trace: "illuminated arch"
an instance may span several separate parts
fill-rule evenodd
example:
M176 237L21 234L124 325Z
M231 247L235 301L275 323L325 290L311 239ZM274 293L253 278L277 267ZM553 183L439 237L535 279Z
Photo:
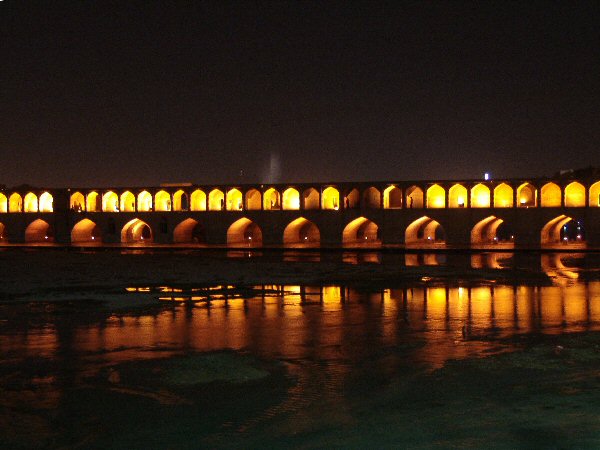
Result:
M25 243L31 243L54 242L54 236L52 228L47 222L41 219L37 219L28 225L25 231Z
M154 199L155 199L154 206L154 211L171 211L172 207L172 202L170 193L169 193L164 190L160 190L155 194Z
M100 201L99 202L100 198L97 192L94 191L89 193L88 194L86 198L86 210L89 212L97 212L102 210L102 205Z
M4 242L7 241L6 234L6 232L5 234L6 229L4 224L0 223L0 242Z
M262 232L259 226L247 218L241 218L232 224L227 231L227 244L230 246L257 247L262 246Z
M49 192L45 192L40 195L39 200L39 212L53 212L53 197Z
M309 188L303 192L304 205L304 209L309 210L315 209L319 209L319 192L313 188Z
M600 181L598 181L591 186L589 192L589 206L596 207L600 207Z
M179 223L173 230L173 243L206 243L206 234L204 228L199 222L191 218L188 218Z
M134 212L135 210L135 198L134 194L129 191L126 191L121 194L120 199L120 211L123 212Z
M346 205L348 209L352 209L357 208L360 206L360 195L359 190L355 188L350 191L346 197L347 201Z
M121 243L141 243L152 242L153 236L152 231L149 225L143 221L137 218L128 222L124 226L121 231Z
M323 190L322 197L321 208L324 210L335 210L339 209L339 191L335 188L330 186Z
M22 204L23 204L21 195L15 192L10 195L9 200L9 212L22 212Z
M102 210L105 212L119 212L118 202L118 198L117 194L111 191L107 191L109 192L104 193L102 197Z
M243 199L242 193L238 189L234 188L227 192L226 202L228 211L241 211L243 208L243 202L242 197Z
M561 199L562 195L560 187L556 183L550 182L541 187L541 207L561 207Z
M459 184L454 184L449 190L448 206L451 208L462 208L467 206L467 189L463 185Z
M363 207L371 209L379 209L381 204L381 195L379 190L374 187L368 187L363 193Z
M513 207L514 202L513 191L512 187L505 183L500 183L494 190L494 208L502 208Z
M34 193L30 192L24 196L24 212L38 212L38 199L37 197Z
M210 211L220 211L225 209L224 196L223 192L218 189L214 189L209 193L208 200L208 206Z
M405 231L405 243L408 245L430 244L445 245L445 234L443 228L440 223L426 216L423 216L410 224Z
M206 194L202 190L198 189L191 193L191 211L206 211Z
M298 190L290 187L283 192L282 201L282 206L284 210L299 210L300 206L300 198Z
M153 205L152 196L149 192L144 190L138 194L137 201L137 210L141 212L145 212L152 211Z
M263 195L263 204L264 210L277 210L281 209L281 201L279 192L273 188L269 188Z
M565 215L560 215L555 218L551 220L542 228L541 233L541 244L544 245L552 244L556 244L561 242L561 232L564 226L573 220L572 218Z
M537 206L537 191L535 187L529 183L526 182L519 186L517 190L518 207L533 207Z
M379 246L381 242L378 237L378 226L373 222L364 217L359 217L348 224L343 230L342 241L344 245Z
M7 197L2 193L0 193L0 213L4 213L8 212L8 204Z
M246 210L261 210L261 196L260 192L256 189L251 189L246 192L245 196L246 200Z
M424 196L423 191L420 187L416 186L410 186L406 191L406 206L409 208L423 208L424 202Z
M440 185L434 184L427 189L427 208L445 208L445 191Z
M84 195L80 192L74 192L70 197L70 209L74 211L85 211L86 209L86 204Z
M283 235L283 240L284 246L297 247L318 247L320 244L320 232L317 226L312 222L302 217L296 219L286 226Z
M71 232L71 243L100 243L102 240L102 235L100 227L98 227L96 223L86 218L85 218L80 221L76 223Z
M490 244L496 244L502 241L504 243L505 240L499 237L497 231L500 226L504 221L501 219L494 216L489 216L476 224L471 231L471 243L475 245ZM512 245L512 240L509 241Z
M490 189L485 184L480 183L472 187L471 192L471 207L476 208L490 208Z
M384 190L383 201L384 199L384 209L397 209L402 208L402 191L397 186L391 185Z
M585 196L586 192L585 188L581 183L577 182L573 182L565 187L565 207L585 207Z
M182 190L180 189L173 194L173 211L187 211L188 209L188 197L186 193Z

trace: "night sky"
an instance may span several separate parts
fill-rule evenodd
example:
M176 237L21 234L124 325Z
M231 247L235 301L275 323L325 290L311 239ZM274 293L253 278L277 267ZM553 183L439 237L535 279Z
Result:
M104 1L41 2L6 0L0 2L2 66L0 92L0 184L11 186L23 183L51 187L80 186L152 186L167 182L222 183L480 178L485 170L497 177L549 176L558 170L600 165L600 2L362 2L200 2Z

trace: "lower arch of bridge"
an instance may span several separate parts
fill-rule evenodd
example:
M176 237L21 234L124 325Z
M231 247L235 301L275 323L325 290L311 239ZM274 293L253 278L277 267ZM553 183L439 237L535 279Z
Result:
M121 243L141 243L152 242L153 236L152 230L148 224L141 220L136 218L126 223L122 229L121 234Z
M0 223L0 242L3 242L7 240L5 234L6 229L4 224Z
M286 226L283 235L283 240L284 246L295 247L318 247L320 244L320 232L317 226L312 222L302 217L296 219Z
M300 206L300 196L298 191L294 188L288 188L283 192L282 199L282 208L285 210L299 210Z
M54 235L52 227L45 221L41 219L37 219L28 225L25 231L25 243L31 243L54 242Z
M227 232L227 245L232 246L257 247L262 246L262 231L258 225L247 218L241 218L233 223L229 228Z
M445 233L443 228L440 223L432 219L427 216L423 216L410 224L405 231L405 243L409 245L430 244L445 245Z
M359 217L348 224L343 230L342 241L344 245L376 246L380 246L381 242L378 236L378 226L370 220L364 217Z
M246 200L246 210L261 210L261 196L260 192L256 189L251 189L246 192L245 196Z
M571 217L562 214L546 223L546 225L541 229L540 241L542 245L563 244L585 243L585 238L584 233L579 224ZM569 229L569 225L572 225L572 229Z
M489 244L502 244L513 245L514 237L512 234L500 234L499 231L500 226L504 224L504 220L493 216L489 216L476 224L471 231L471 243L476 245Z
M71 232L71 243L100 243L102 240L102 235L100 227L94 222L86 218L76 223Z
M393 185L388 187L384 191L383 199L384 201L384 209L397 209L402 208L402 193L401 189Z
M191 218L188 218L179 223L173 230L173 243L187 243L202 244L206 243L206 233L204 227L197 221Z

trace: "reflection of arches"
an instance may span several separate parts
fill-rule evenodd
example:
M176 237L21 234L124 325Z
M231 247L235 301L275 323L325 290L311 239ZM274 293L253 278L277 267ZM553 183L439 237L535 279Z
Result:
M186 193L182 190L180 189L173 194L173 210L176 211L187 211L188 209L188 197Z
M471 231L471 244L490 244L497 243L501 240L497 232L498 228L504 221L501 219L494 216L489 216L476 224Z
M251 189L245 193L246 201L246 210L261 210L261 196L260 192L256 189Z
M71 243L101 242L101 229L92 221L86 218L78 222L73 228L71 232Z
M344 245L352 244L371 245L380 245L381 243L378 237L378 226L373 222L363 217L359 217L348 224L343 230L342 241Z
M224 209L224 196L223 192L218 189L214 189L209 193L208 200L208 206L210 211L219 211Z
M577 182L573 182L565 187L565 207L585 207L585 187L581 184Z
M308 210L315 209L319 209L319 194L317 190L313 188L309 188L303 192L304 205L304 209Z
M172 207L171 197L169 193L163 190L161 190L155 194L154 199L155 197L154 210L157 211L171 211Z
M374 187L368 187L363 193L363 205L365 208L376 209L380 209L380 191Z
M332 209L337 210L339 207L339 191L335 188L330 186L323 190L322 197L322 203L321 208L324 210L330 210Z
M264 194L263 197L263 204L264 210L278 210L281 208L280 199L280 195L278 191L273 188L269 188Z
M227 231L227 244L230 246L237 246L241 245L245 247L249 246L253 247L262 245L262 233L257 224L246 218L241 218L232 224Z
M202 190L198 189L191 194L191 211L206 211L206 194Z
M54 242L54 236L52 228L45 220L37 219L28 226L25 231L25 242L29 243L50 242Z
M70 197L70 209L74 211L85 211L86 209L85 199L84 195L80 192L74 192Z
M302 217L296 219L286 226L283 235L283 242L285 246L318 246L320 243L320 232L316 225L312 222Z
M406 191L406 206L409 208L423 208L423 197L424 197L422 189L416 186L410 186Z
M143 191L138 194L137 207L138 211L143 212L151 211L152 209L152 195L147 191Z
M282 206L284 210L299 210L300 206L300 199L299 192L294 188L288 188L283 192L282 201Z
M133 219L126 224L122 229L121 234L121 242L124 243L147 242L152 242L152 231L149 225L139 219Z
M478 208L490 208L490 190L485 184L480 183L472 187L471 192L471 207Z
M241 211L243 208L242 194L239 190L234 188L228 191L226 200L227 204L227 211Z
M135 211L135 196L130 191L126 191L121 194L120 209L123 212L131 212Z
M541 187L541 207L561 207L561 196L562 196L560 187L556 183L550 182Z
M39 199L39 212L53 212L53 197L49 192L45 192L43 193L42 193Z
M405 234L405 244L445 244L445 234L442 226L436 221L426 216L423 216L410 224L407 228Z
M427 208L445 208L445 190L440 186L435 184L427 189Z
M524 183L517 189L518 207L535 207L537 204L537 192L534 186L529 183Z
M388 187L384 191L384 209L396 209L402 207L402 193L401 189L397 188L397 187L393 185Z
M102 199L102 210L105 212L119 212L118 203L118 198L117 194L111 191L107 191L103 196Z
M34 193L30 192L24 196L24 212L38 212L38 201L37 197Z
M90 212L97 212L102 210L102 205L100 201L99 202L100 198L97 192L93 191L88 194L86 199L86 203L87 211Z
M352 209L359 207L360 199L360 195L358 189L355 188L350 191L346 197L347 201L347 208Z
M591 186L589 192L589 206L598 207L600 207L600 181L598 181Z
M505 183L500 183L494 190L494 207L498 208L507 207L512 207L514 202L513 197L513 191L512 187Z
M467 196L467 189L460 184L454 184L449 190L448 206L451 208L461 208L466 206Z
M195 219L188 218L179 223L173 230L173 243L206 243L206 234L204 228Z
M11 194L9 198L9 212L21 212L22 210L22 199L21 195L15 192L16 193Z

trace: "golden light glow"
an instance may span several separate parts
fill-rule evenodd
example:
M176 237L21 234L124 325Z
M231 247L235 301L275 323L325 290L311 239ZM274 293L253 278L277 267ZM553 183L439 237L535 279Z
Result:
M173 211L180 211L187 210L188 208L187 195L184 191L180 189L173 194Z
M262 245L262 232L259 226L247 218L241 218L233 223L229 228L227 232L227 245L232 246L253 247Z
M96 212L101 210L102 209L102 205L98 203L99 196L97 192L93 191L94 192L90 192L87 196L86 203L86 208L88 212Z
M172 203L170 194L163 190L161 190L155 194L155 211L171 211L172 207Z
M405 244L415 244L419 243L424 244L445 243L436 241L436 233L439 227L443 232L440 223L426 216L423 216L410 224L405 231Z
M190 207L191 211L206 211L206 194L202 190L198 189L191 194L191 202Z
M122 228L121 235L121 243L137 243L152 242L152 231L148 224L137 218L130 221Z
M135 196L130 191L126 191L121 194L120 207L120 211L123 212L134 212L135 210Z
M494 190L494 207L501 208L512 207L514 203L513 198L513 189L509 185L505 183L500 183Z
M21 195L15 192L16 193L11 194L9 198L9 212L21 212L22 210L22 199Z
M494 216L490 216L477 223L474 227L471 232L471 244L490 244L495 242L497 237L497 230L499 226L503 223L503 220L498 218Z
M53 197L49 192L45 192L43 193L42 193L39 199L39 212L53 212Z
M34 193L30 192L29 193L25 195L24 202L24 212L38 212L38 199L37 197Z
M85 197L84 196L81 192L76 192L71 195L70 200L70 209L76 211L85 211L86 209Z
M565 187L565 207L585 207L585 195L586 191L584 186L577 182L573 182Z
M251 189L246 192L246 210L261 210L261 193L256 189Z
M199 222L191 218L188 218L179 223L173 230L173 243L205 243L205 237L202 229L199 224Z
M143 191L138 194L137 204L138 210L139 211L144 212L151 211L152 209L152 195L147 191Z
M270 188L264 193L263 198L263 206L264 210L278 210L281 208L281 204L280 195L278 191L273 188Z
M384 209L398 209L402 207L402 191L397 186L391 185L384 190Z
M86 218L78 222L73 228L71 232L71 243L101 243L101 231L99 227L92 221Z
M293 247L300 246L318 246L320 242L320 232L316 225L310 221L302 217L296 219L286 226L283 236L283 241L284 245Z
M467 189L460 184L454 184L449 190L448 206L451 208L459 208L466 207L465 199L467 198Z
M380 209L380 191L373 187L368 187L363 193L363 205L365 208L376 209Z
M406 192L407 196L407 202L406 206L409 208L423 208L423 199L424 197L422 189L416 186L411 186L413 187L408 188Z
M309 188L303 192L304 205L304 209L308 210L315 209L319 209L319 193L313 188Z
M480 208L490 208L490 189L485 185L480 183L476 185L471 189L471 207Z
M0 193L0 213L6 213L8 209L8 202L6 196L2 193Z
M572 218L561 214L557 217L551 220L542 228L541 235L541 244L549 244L556 243L560 242L560 232L562 227L572 220Z
M551 182L544 185L541 189L541 207L561 207L561 199L562 195L560 187L556 184Z
M241 211L243 208L242 194L239 190L234 188L227 192L227 197L226 201L227 205L227 211Z
M350 192L346 197L347 201L347 207L350 208L355 208L359 207L360 199L360 195L358 189L354 188Z
M344 229L343 232L342 240L344 244L365 245L379 245L380 243L378 236L378 226L373 222L364 217L360 217L350 222Z
M591 186L589 192L589 206L596 207L600 207L600 181L598 181Z
M287 188L283 193L282 205L284 210L299 210L300 206L300 199L299 192L294 188Z
M25 231L25 242L30 243L34 243L53 242L53 238L52 231L49 225L45 220L37 219L28 226Z
M534 186L529 183L524 183L517 189L518 207L533 207L537 206L536 193L537 192Z
M323 192L322 197L321 209L325 210L335 210L339 209L339 193L337 189L333 187L327 187Z
M435 184L428 188L427 193L427 208L445 208L445 191L440 185Z
M105 212L119 212L118 203L118 198L117 194L111 191L107 191L103 196L102 199L102 210Z
M214 189L209 193L208 200L209 211L219 211L224 210L224 196L223 192L218 189Z

